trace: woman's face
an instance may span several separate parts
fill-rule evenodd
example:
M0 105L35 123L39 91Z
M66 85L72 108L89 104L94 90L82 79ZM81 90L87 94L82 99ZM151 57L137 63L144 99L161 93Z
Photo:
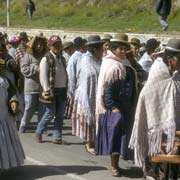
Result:
M137 46L133 46L133 53L136 58L139 54L139 47Z
M126 58L126 54L127 48L125 45L122 45L118 46L115 50L114 48L113 52L117 57L121 59L125 59Z

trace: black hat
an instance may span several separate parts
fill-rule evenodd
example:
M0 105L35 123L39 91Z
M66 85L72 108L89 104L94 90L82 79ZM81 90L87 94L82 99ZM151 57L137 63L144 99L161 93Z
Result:
M146 49L149 50L154 50L160 45L160 41L155 40L157 39L152 38L150 39L146 42Z
M102 44L106 42L103 40L102 41L99 35L92 35L88 37L86 45L89 46L89 45Z
M165 48L166 51L175 52L180 53L180 39L170 39L168 42L167 46Z
M19 37L20 40L28 40L28 37L26 32L20 32Z
M74 43L75 47L80 47L84 45L87 41L81 37L77 37L74 39Z

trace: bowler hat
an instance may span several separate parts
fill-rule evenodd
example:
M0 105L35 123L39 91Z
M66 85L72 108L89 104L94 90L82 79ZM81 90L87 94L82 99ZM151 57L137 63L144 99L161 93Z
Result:
M69 41L65 41L67 42L63 42L63 49L65 49L74 45L73 42Z
M99 35L90 35L87 40L86 44L84 45L90 46L88 45L102 44L106 42L103 40L102 41Z
M112 39L112 35L108 34L104 34L103 38L101 39L104 40L108 40Z
M140 47L140 40L137 38L133 38L130 40L130 44L132 44L132 45Z
M152 38L148 40L147 39L146 45L146 49L149 50L156 50L154 49L158 48L159 44L160 46L160 41L155 40L157 39Z
M53 46L56 42L58 42L62 43L62 41L60 37L56 35L52 35L48 40L48 44L49 46Z
M123 44L127 46L129 46L128 37L128 35L127 34L123 34L119 33L115 35L114 38L111 39L110 42L117 42Z
M180 53L180 39L170 39L168 42L166 47L165 48L166 51L175 52Z

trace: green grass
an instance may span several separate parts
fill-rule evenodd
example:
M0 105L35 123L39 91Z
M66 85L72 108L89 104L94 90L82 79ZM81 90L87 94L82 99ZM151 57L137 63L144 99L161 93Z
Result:
M78 30L108 32L122 32L145 33L157 33L161 32L161 29L157 19L157 15L155 11L155 0L97 0L94 6L87 6L89 0L83 0L81 4L77 4L78 0L34 0L36 7L36 11L33 17L33 21L29 21L26 15L25 10L25 0L11 0L11 27L34 28L56 29L73 30ZM180 8L173 6L171 13L168 19L169 27L168 32L180 32ZM0 26L6 26L6 0L1 0L0 7ZM62 2L65 2L63 6L62 7Z

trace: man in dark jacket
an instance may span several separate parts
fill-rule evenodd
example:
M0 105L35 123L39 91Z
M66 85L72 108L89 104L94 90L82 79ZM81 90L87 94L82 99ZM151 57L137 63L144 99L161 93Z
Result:
M156 7L156 11L158 15L159 22L161 26L163 31L166 31L168 27L168 25L166 21L169 14L170 14L171 6L171 0L157 0Z
M33 1L31 0L27 0L26 7L26 12L30 20L32 20L32 17L35 10L35 5Z

